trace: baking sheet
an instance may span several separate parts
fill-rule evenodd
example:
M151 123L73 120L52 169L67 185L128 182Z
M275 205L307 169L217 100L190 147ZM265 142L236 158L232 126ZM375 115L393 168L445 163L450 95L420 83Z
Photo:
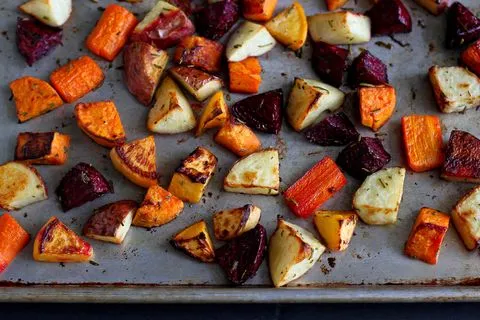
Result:
M210 133L196 139L191 133L168 136L156 135L158 167L161 174L161 184L167 187L174 169L196 147L202 145L211 149L219 159L218 169L199 204L186 206L184 212L174 221L164 226L150 230L132 227L123 245L116 245L89 240L94 247L96 264L77 264L39 263L32 260L32 241L1 276L0 300L43 300L62 301L66 299L87 300L89 295L94 293L97 300L108 300L114 292L123 292L121 301L133 301L151 290L164 294L151 294L157 301L184 297L189 301L222 301L220 297L231 297L232 301L256 300L283 301L303 296L315 301L328 299L351 300L357 295L380 301L383 296L399 300L406 291L409 298L447 297L452 294L458 299L480 297L474 289L464 296L466 288L444 287L457 284L475 284L480 272L478 252L467 252L454 229L450 228L446 236L438 264L433 266L405 257L401 252L419 208L427 206L449 213L456 200L474 185L441 181L437 171L418 174L408 173L397 223L392 226L369 226L359 223L347 252L324 254L310 272L290 285L296 287L321 288L302 291L283 289L258 289L271 286L266 261L257 273L243 288L225 289L228 283L218 265L199 263L172 248L167 242L173 233L200 219L205 219L211 227L211 216L215 211L251 203L262 207L261 222L271 234L275 227L278 214L314 232L311 220L295 219L283 203L282 197L242 195L222 192L222 180L236 157L214 143ZM29 68L15 47L15 25L20 1L6 0L0 6L1 94L2 108L0 115L0 162L12 161L17 133L27 131L58 131L71 135L72 143L69 161L64 166L38 166L51 194L48 200L12 213L33 237L50 216L55 215L78 234L94 208L121 199L142 200L145 190L132 184L112 167L107 150L92 142L76 125L71 104L23 124L18 124L7 84L14 79L28 75L46 79L57 66L85 54L91 55L84 45L84 40L101 14L101 9L113 1L74 1L74 12L64 29L64 45ZM413 33L395 36L396 41L388 37L375 37L369 44L350 46L353 58L365 47L389 65L390 82L397 89L397 108L393 117L381 130L379 136L392 156L390 166L405 165L401 147L400 120L402 116L413 113L438 115L442 119L445 142L453 129L462 129L480 137L480 114L474 110L459 114L442 115L436 107L427 77L428 68L434 64L445 66L456 64L460 51L444 49L445 16L434 18L410 0L405 0L413 18ZM114 183L115 193L65 213L61 211L53 191L65 173L79 161L90 162ZM281 152L281 189L283 190L327 154L335 159L342 147L320 147L309 143L285 124L279 136L258 133L264 146L278 147ZM128 92L122 80L122 60L120 56L112 64L95 57L107 75L101 88L77 102L84 102L111 99L117 104L129 141L149 135L145 125L148 109L139 104ZM310 66L310 47L306 45L301 56L278 46L260 59L263 68L261 92L282 87L287 96L294 76L318 79ZM350 209L352 196L360 183L349 176L347 186L323 207L330 209ZM322 0L301 1L308 15L326 10ZM140 5L121 4L142 17L156 1L145 0ZM347 102L343 110L354 120L362 135L373 136L372 132L361 127L352 105ZM358 1L357 5L351 0L345 7L362 12L369 7L368 0ZM421 284L435 285L432 292L406 287ZM477 0L463 0L477 14L480 6ZM289 5L290 0L280 0L277 11ZM228 94L229 105L243 97ZM374 43L379 41L392 45L391 50ZM405 286L385 286L399 283ZM380 293L386 290L391 294Z

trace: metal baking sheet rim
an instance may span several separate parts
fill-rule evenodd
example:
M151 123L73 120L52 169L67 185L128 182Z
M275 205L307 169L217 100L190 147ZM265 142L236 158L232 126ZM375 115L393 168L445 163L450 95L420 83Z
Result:
M200 289L192 287L141 287L141 291L136 285L118 287L114 286L96 285L89 287L84 287L76 285L60 286L45 286L41 285L33 287L2 287L0 293L0 302L44 302L67 303L75 302L90 303L305 303L322 302L326 303L355 302L445 302L468 301L480 301L480 286L453 286L449 287L427 286L403 286L396 285L374 286L349 286L334 288L283 288L279 289L254 287L247 290L235 288L204 288Z

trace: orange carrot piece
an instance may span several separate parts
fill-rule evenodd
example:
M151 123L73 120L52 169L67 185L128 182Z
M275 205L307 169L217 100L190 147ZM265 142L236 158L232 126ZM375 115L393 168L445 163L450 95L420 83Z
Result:
M361 121L364 126L372 128L373 131L378 131L390 118L395 110L396 100L396 95L395 90L393 87L386 85L377 86L369 87L365 86L360 88L358 92L359 98L359 104L361 119Z
M10 83L10 88L12 92L16 107L17 115L19 121L24 122L53 110L57 108L63 104L63 101L53 87L48 83L42 80L32 77L27 76L16 80Z
M104 77L103 71L93 59L87 56L83 56L71 61L57 69L51 74L50 79L53 86L64 100L69 103L79 99L98 87L103 83Z
M229 62L228 67L229 68L230 90L231 92L242 93L257 93L259 89L262 80L261 75L262 69L258 58L254 57L250 57L242 61L236 62Z
M473 72L478 76L480 77L480 40L479 40L469 46L461 55L461 61Z
M425 207L421 209L405 246L404 252L407 256L418 259L430 264L437 264L442 242L449 226L450 217L447 214Z
M407 161L411 169L416 172L421 172L431 170L439 167L443 164L445 156L443 149L443 143L440 119L438 117L429 115L410 115L402 118L402 127L404 147L407 157Z
M286 203L296 216L306 218L313 214L317 208L318 208L329 199L337 192L343 188L347 182L346 178L336 164L330 157L326 156L321 160L285 191L284 196Z
M233 118L229 118L223 126L214 136L214 141L219 144L228 149L237 155L241 157L246 156L261 149L261 142L255 134L249 127L242 123L236 122Z
M137 18L129 11L121 6L114 4L107 6L101 17L92 31L89 35L86 41L86 45L89 50L95 54L109 61L113 61L126 43L130 34L138 23Z
M277 4L277 0L242 0L243 16L244 14L245 19L258 22L265 22L271 19L275 10Z
M14 259L17 255L28 243L30 239L29 235L15 219L9 214L5 212L0 218L0 275Z

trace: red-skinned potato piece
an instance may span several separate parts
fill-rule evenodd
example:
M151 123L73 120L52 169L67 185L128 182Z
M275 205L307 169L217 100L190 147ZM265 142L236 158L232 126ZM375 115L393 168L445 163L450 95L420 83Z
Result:
M358 179L364 179L369 175L381 169L390 162L391 156L384 148L381 141L377 138L366 137L362 137L358 142L354 142L350 144L341 151L337 159L337 162L339 166L352 176Z
M341 87L344 73L347 67L347 59L349 54L349 50L333 45L328 44L324 42L315 42L313 45L312 57L311 61L314 70L323 81L336 87Z
M216 72L220 71L223 52L224 50L223 45L217 42L198 36L189 36L184 38L183 38L177 47L174 56L174 60L178 65L193 66L208 72Z
M216 1L208 4L196 13L196 24L199 34L205 37L213 40L217 40L223 37L232 27L238 20L240 15L239 12L239 7L236 0L225 0L221 1Z
M248 97L236 103L232 106L232 113L236 119L257 130L268 133L277 134L280 132L282 124L283 96L283 92L282 89L278 89Z
M375 3L373 7L364 14L371 18L371 30L373 35L389 35L397 33L408 33L412 31L412 20L409 12L401 0L380 0Z
M358 140L359 134L352 122L349 119L346 114L342 112L337 113L329 116L316 124L309 127L302 132L308 141L323 146L341 146Z
M374 56L367 50L365 50L358 56L354 60L349 70L349 74L348 76L350 85L353 87L357 87L362 83L366 84L377 85L386 84L389 82L388 78L387 67L380 59Z
M473 72L479 77L480 77L480 38L479 40L472 44L462 53L461 58L461 62L464 64Z
M445 161L442 170L442 178L453 181L459 181L475 183L480 183L480 140L468 132L457 130L453 130L449 139L445 154Z
M446 44L447 48L456 48L466 44L468 44L480 38L480 19L470 10L459 2L455 2L448 10L447 17L447 21Z

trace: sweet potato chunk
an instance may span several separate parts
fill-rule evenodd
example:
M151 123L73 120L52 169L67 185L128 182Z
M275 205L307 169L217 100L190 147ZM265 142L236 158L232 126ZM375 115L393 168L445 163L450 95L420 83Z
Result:
M473 72L479 77L480 77L480 40L478 40L478 41L469 46L462 54L461 57L461 61Z
M65 163L68 157L68 149L70 145L70 136L55 132L36 133L28 132L18 134L15 155L15 160L24 162L30 164L61 165Z
M361 121L364 126L372 128L373 131L378 131L390 118L395 110L396 100L396 94L395 89L391 86L384 85L375 87L365 86L361 87L358 91L360 115L361 115Z
M259 22L263 22L267 21L271 19L275 10L277 4L277 0L242 0L241 2L242 4L243 16L248 20Z
M69 103L70 103L81 98L93 90L99 87L103 82L105 77L102 70L94 60L87 56L83 56L71 61L57 69L51 74L50 79L53 86L64 100Z
M100 101L102 102L82 103L77 104L75 108L75 115L79 128L94 141L100 145L109 148L125 144L126 139L125 132L118 112L113 101Z
M225 101L224 96L222 91L217 91L209 100L206 105L198 121L197 127L195 133L196 137L202 135L205 130L216 127L222 127L228 119L229 115L229 109Z
M405 246L404 253L408 256L418 259L430 264L436 264L438 260L443 239L448 229L450 218L448 215L432 209L423 207L420 211L415 223L412 228L409 238Z
M30 239L30 236L14 218L10 214L6 213L0 216L0 275L23 249L28 243Z
M457 130L453 130L450 136L446 151L445 160L442 170L442 178L453 181L461 181L475 183L480 183L480 139L479 139L467 132Z
M246 59L238 62L229 62L228 64L230 84L229 88L231 92L240 93L257 93L259 89L260 85L262 81L261 75L262 69L258 58L254 57L250 57Z
M223 45L217 42L198 36L189 36L184 38L178 45L174 54L174 61L180 65L193 66L208 72L216 72L220 71L223 51L224 51Z
M261 142L252 130L247 126L241 123L237 122L231 117L220 130L215 134L214 138L215 142L219 144L228 149L237 155L241 157L248 155L252 153L261 149Z
M23 122L39 116L55 109L62 105L63 101L55 90L45 81L32 77L27 76L16 80L10 83L10 87L15 103L19 122Z
M402 118L402 123L403 141L408 163L411 169L416 172L421 172L426 171L440 167L443 164L444 158L442 133L440 120L437 116L421 115L410 115Z

